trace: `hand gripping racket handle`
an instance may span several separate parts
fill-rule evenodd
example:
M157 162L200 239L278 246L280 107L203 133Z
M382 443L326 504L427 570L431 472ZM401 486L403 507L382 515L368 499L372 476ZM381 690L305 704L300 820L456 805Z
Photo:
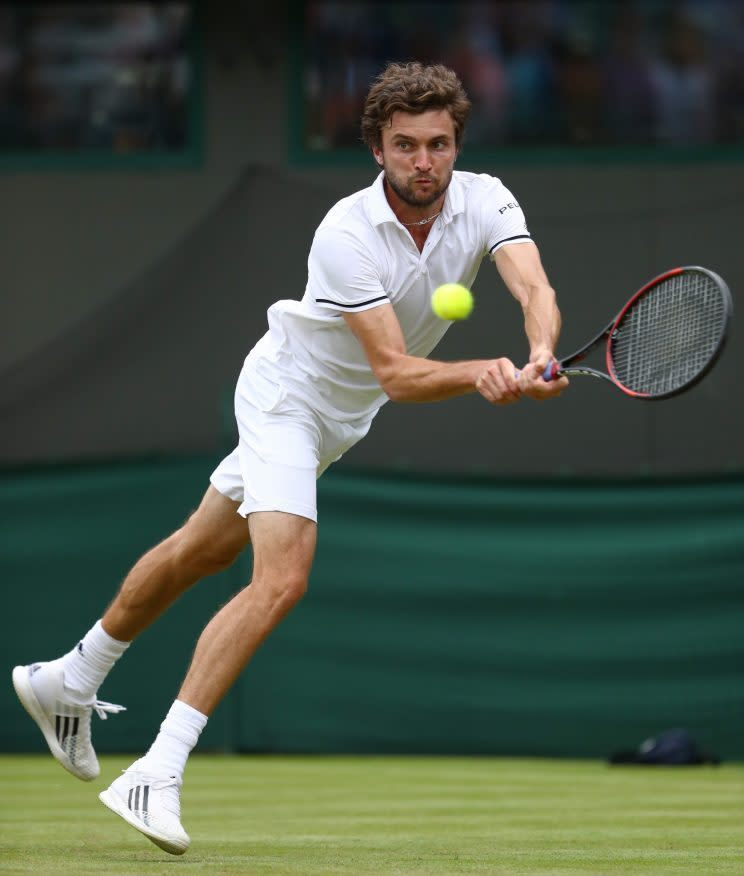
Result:
M554 360L549 362L544 371L542 376L545 381L549 381L554 380L558 378L560 374L560 368L559 363Z

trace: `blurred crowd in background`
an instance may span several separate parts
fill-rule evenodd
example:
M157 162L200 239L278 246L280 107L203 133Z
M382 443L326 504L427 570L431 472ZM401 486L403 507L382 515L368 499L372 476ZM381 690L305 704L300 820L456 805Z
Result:
M361 105L372 79L389 60L443 62L458 71L474 103L467 141L481 146L654 145L700 146L744 143L744 2L737 0L465 0L366 2L357 0L291 2L286 58L297 45L290 35L300 32L302 81L294 84L303 94L302 146L313 151L358 146ZM185 149L189 134L196 59L192 40L195 2L178 3L10 3L0 5L0 152L66 152L85 149L127 152Z
M495 0L489 2L310 2L306 8L304 90L306 110L304 148L320 150L359 145L359 112L370 81L389 60L443 62L458 72L474 104L466 142L485 146L564 145L677 145L744 144L744 4L739 0L634 0L623 2L600 0Z
M68 152L80 150L105 150L115 152L139 152L153 150L180 150L187 144L189 95L193 74L188 39L193 16L190 3L134 3L50 4L27 2L0 5L0 152Z

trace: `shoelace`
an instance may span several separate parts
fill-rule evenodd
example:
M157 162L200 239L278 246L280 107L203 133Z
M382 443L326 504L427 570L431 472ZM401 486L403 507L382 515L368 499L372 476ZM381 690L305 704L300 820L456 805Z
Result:
M96 700L92 706L99 718L106 721L108 714L117 714L126 710L126 707L110 703L104 701Z

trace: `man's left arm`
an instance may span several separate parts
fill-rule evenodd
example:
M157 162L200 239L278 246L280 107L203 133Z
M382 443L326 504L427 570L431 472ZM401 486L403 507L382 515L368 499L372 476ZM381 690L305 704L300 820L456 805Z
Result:
M542 375L548 364L556 358L554 354L561 328L561 317L554 291L543 268L537 246L532 243L521 243L502 246L493 253L492 258L506 286L523 308L525 331L530 348L529 361L521 371L522 386L524 394L540 399L559 395L568 384L567 378L563 377L554 381L544 381Z

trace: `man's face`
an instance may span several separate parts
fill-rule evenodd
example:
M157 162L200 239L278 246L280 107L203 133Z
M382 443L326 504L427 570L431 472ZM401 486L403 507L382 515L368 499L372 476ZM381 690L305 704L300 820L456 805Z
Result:
M382 147L373 149L374 158L384 168L386 180L394 193L406 204L416 207L428 207L442 196L450 183L457 153L454 124L448 110L431 110L418 114L396 112L392 115L389 125L382 129Z

